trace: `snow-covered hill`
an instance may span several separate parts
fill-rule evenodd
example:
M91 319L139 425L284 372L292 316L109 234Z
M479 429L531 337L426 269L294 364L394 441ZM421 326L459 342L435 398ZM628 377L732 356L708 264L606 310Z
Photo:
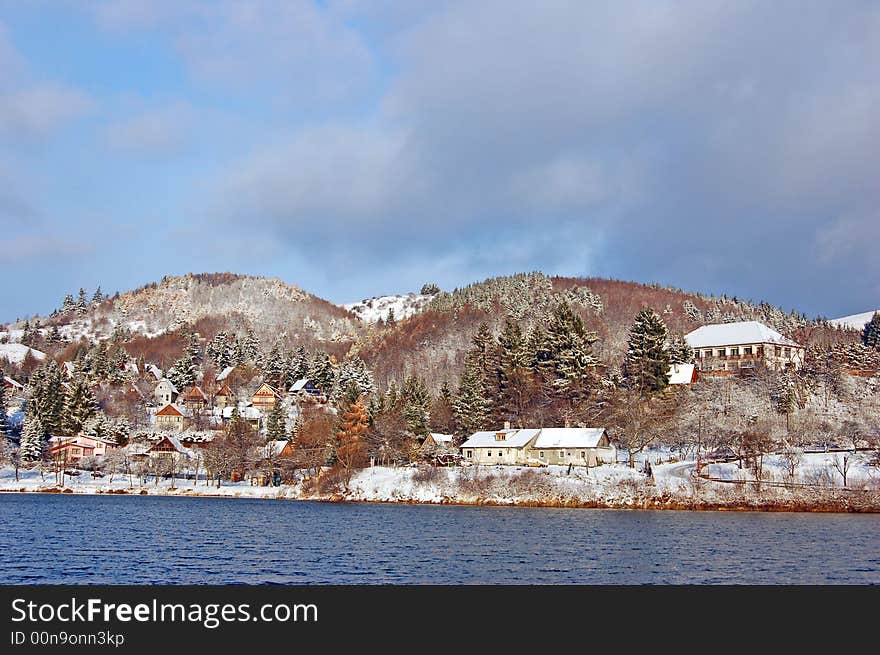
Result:
M862 330L866 324L870 321L875 312L880 312L880 309L857 314L851 315L829 320L829 323L838 327L846 327L852 329Z
M46 354L38 350L32 349L23 344L17 343L7 343L5 344L0 344L0 360L6 360L12 363L19 364L24 361L28 350L36 360L41 361L45 359Z
M342 305L345 309L353 313L366 323L376 323L379 319L387 320L389 311L393 311L393 315L396 320L407 318L421 312L431 299L432 295L425 295L411 293L376 297Z

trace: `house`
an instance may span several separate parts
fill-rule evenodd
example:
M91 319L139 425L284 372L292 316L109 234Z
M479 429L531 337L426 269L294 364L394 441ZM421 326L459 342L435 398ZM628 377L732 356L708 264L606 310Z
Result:
M195 411L204 409L208 403L208 398L199 386L194 386L183 398L183 403L188 410Z
M265 444L260 451L265 459L272 459L276 457L292 457L294 453L291 443L286 440L273 440Z
M424 440L418 450L424 453L424 452L447 451L452 450L454 437L452 435L436 433L430 433Z
M116 448L116 444L106 440L90 436L80 435L75 437L63 436L54 436L49 439L49 455L55 461L62 461L76 465L82 459L86 457L104 457L108 451Z
M164 435L159 441L148 448L146 453L150 458L169 457L175 459L183 459L188 458L189 452L180 442L176 437L169 435Z
M214 407L224 408L231 404L234 400L231 390L228 384L224 382L215 394L214 397Z
M525 449L538 435L540 429L505 429L494 431L482 431L474 433L460 446L460 451L465 459L475 464L505 464L509 465L526 464L527 460Z
M605 463L612 463L616 461L616 449L611 445L605 428L541 428L536 439L527 446L525 455L529 461L535 461L545 464L585 466L590 467Z
M150 374L157 380L162 380L164 376L161 370L156 367L155 365L151 364L146 368L146 372Z
M699 371L724 374L744 369L754 369L757 363L761 362L770 368L781 370L789 368L800 368L804 363L805 348L774 330L756 321L745 321L732 323L705 325L685 335L685 339L694 351L695 362Z
M290 387L289 392L294 395L302 397L311 397L316 398L324 395L322 391L310 380L306 378L299 379Z
M170 403L166 405L155 414L155 425L159 428L170 428L180 430L184 428L185 421L188 416L187 410L173 403Z
M678 363L670 366L667 372L668 381L669 385L687 385L695 383L697 379L697 373L695 364L688 364Z
M616 449L611 445L605 428L558 428L512 429L507 428L496 431L481 431L470 436L459 448L463 458L475 464L536 465L569 465L589 467L616 461Z
M170 382L167 378L163 378L158 384L154 391L154 395L157 401L161 405L165 405L173 403L177 400L179 393L174 384Z
M279 394L274 388L267 383L263 382L257 389L252 396L252 406L258 409L267 411L271 409L279 399Z
M214 380L219 383L222 382L227 382L230 375L234 370L236 366L226 366L223 370Z
M260 428L263 418L262 412L256 408L251 406L239 406L238 409L240 417L249 423L253 428L258 429ZM236 407L233 403L222 408L215 407L212 414L215 419L219 418L220 424L225 425L229 423Z

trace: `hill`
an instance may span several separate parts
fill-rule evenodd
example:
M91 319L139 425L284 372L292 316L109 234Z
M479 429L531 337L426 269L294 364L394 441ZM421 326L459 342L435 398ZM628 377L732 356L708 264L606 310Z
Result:
M864 327L871 319L876 312L880 312L880 309L857 314L851 315L829 320L828 322L833 326L862 331Z

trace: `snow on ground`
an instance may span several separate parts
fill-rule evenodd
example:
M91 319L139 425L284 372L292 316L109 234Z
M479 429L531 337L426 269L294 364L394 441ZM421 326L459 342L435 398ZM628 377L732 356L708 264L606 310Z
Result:
M173 489L170 479L160 479L157 486L151 477L142 487L136 475L131 479L126 475L115 474L111 482L109 476L94 479L89 472L83 471L77 476L64 476L64 487L75 493L90 494L124 491L137 495L143 488L148 494L177 495L191 495L266 498L296 498L299 494L299 486L284 485L280 487L270 487L252 486L247 482L232 483L225 480L219 488L214 485L206 485L204 478L200 479L194 487L194 480L177 478ZM14 468L5 466L0 469L0 492L19 491L35 491L51 489L56 486L56 477L54 473L48 472L41 476L39 469L29 470L19 469L19 481L16 482Z
M880 309L857 314L851 315L829 320L830 324L837 327L846 327L851 329L862 330L864 329L865 324L869 322L875 312L880 312Z
M850 458L847 474L847 486L852 487L864 486L875 487L880 481L880 471L869 465L869 454L862 452L854 453L804 453L793 478L789 479L786 463L781 455L766 455L763 460L762 481L787 482L832 487L842 487L842 475L833 467L836 460L842 468L844 455ZM739 468L738 462L733 462L713 464L704 467L703 472L709 476L726 480L755 480L753 471Z
M0 360L7 359L10 363L19 364L24 360L28 350L39 361L45 360L46 354L41 351L30 348L24 344L16 343L7 343L5 344L0 344Z
M380 319L387 319L389 310L393 310L395 319L407 318L421 312L433 296L410 293L405 295L396 295L375 297L352 303L344 304L344 308L358 316L361 320L367 323L375 323Z

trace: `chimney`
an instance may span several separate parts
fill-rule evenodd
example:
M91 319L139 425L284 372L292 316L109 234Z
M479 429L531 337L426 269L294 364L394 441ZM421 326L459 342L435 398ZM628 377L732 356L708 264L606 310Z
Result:
M503 429L507 430L511 429L511 425L510 421L504 421L504 427Z

